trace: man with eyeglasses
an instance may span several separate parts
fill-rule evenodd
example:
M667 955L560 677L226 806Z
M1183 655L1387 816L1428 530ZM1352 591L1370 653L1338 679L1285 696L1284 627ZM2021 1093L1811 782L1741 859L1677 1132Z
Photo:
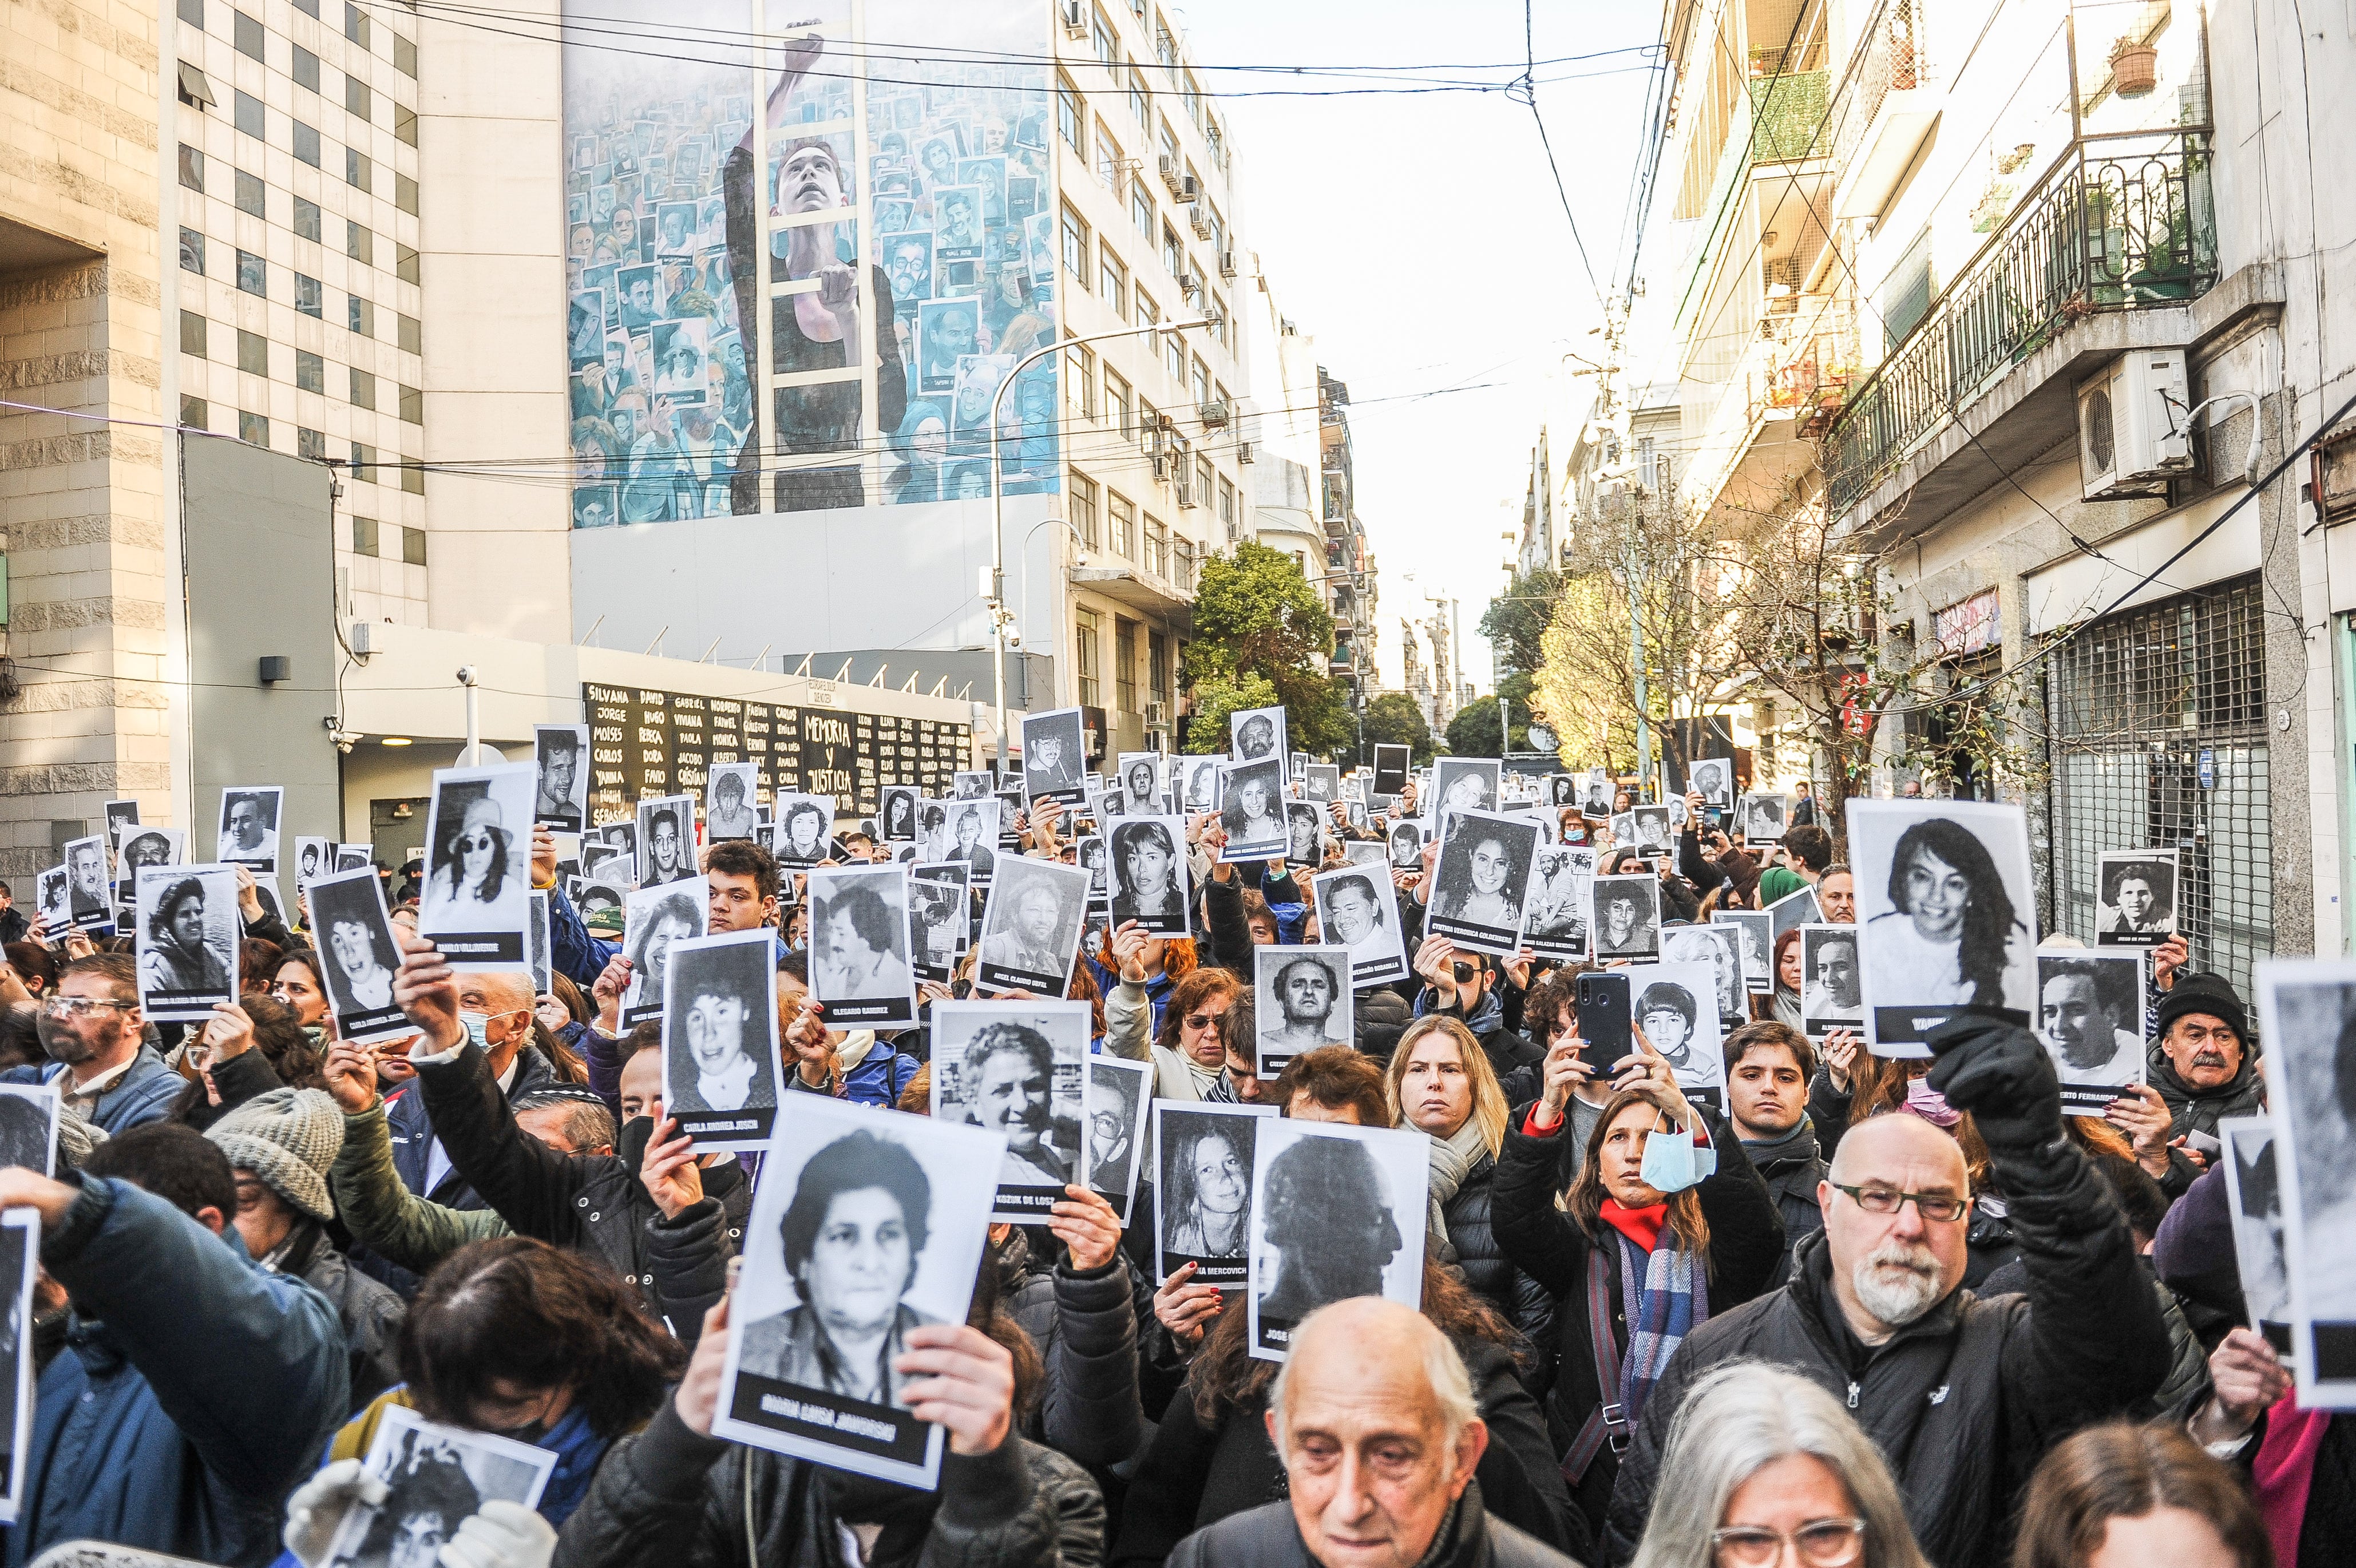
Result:
M1786 1286L1712 1318L1684 1339L1655 1387L1620 1473L1608 1523L1605 1561L1628 1562L1650 1512L1670 1425L1696 1380L1730 1361L1762 1361L1788 1368L1835 1394L1882 1451L1905 1498L1907 1519L1925 1556L1945 1568L1996 1568L2026 1481L2044 1449L2078 1427L2121 1415L2158 1386L2172 1362L2169 1336L2126 1220L2089 1161L2064 1133L2058 1082L2044 1047L2025 1027L1965 1015L1933 1033L1931 1085L1953 1110L1970 1112L1990 1155L1993 1185L2005 1195L2029 1289L1984 1298L1963 1287L1973 1191L1962 1150L1950 1133L1906 1111L1878 1115L1847 1130L1818 1189L1824 1229L1799 1243Z
M20 1067L0 1074L0 1083L54 1083L65 1105L112 1134L165 1118L183 1082L144 1039L145 1024L140 1009L136 966L127 953L89 954L69 964L42 1003L36 1026L48 1065Z

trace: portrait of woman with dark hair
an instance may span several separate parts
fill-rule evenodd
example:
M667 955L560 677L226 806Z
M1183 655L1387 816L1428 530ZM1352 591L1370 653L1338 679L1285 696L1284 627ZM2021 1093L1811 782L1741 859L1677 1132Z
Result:
M1866 947L1876 1006L1984 1005L2027 1010L2032 1005L2033 971L2019 957L2030 945L2030 933L2020 918L1988 847L1961 822L1934 817L1913 822L1898 837L1886 889L1892 908L1873 917L1866 926Z
M141 991L153 992L232 995L229 967L208 931L208 890L201 877L191 875L174 881L156 900L147 920L149 944L141 957Z
M1269 848L1281 849L1289 836L1280 811L1278 794L1280 764L1270 762L1235 768L1228 777L1220 821L1231 844L1260 847L1264 855Z
M500 805L487 792L466 800L458 822L436 843L423 905L427 924L479 919L482 907L498 904L509 890L513 832L505 824Z
M1111 834L1111 859L1115 886L1111 902L1115 928L1134 919L1156 933L1181 935L1186 934L1186 901L1181 879L1182 859L1169 827L1160 820L1151 818L1121 822Z
M625 1023L631 1023L659 1015L664 998L670 948L679 940L698 937L703 933L705 910L701 900L686 889L661 895L646 909L627 942L632 967L631 988L625 998Z
M1521 924L1521 876L1515 875L1526 862L1519 862L1503 835L1483 832L1449 843L1439 874L1440 891L1434 912L1444 918L1500 929L1517 929Z
M460 1525L481 1508L482 1496L456 1455L440 1448L421 1444L385 1480L391 1492L380 1505L354 1554L341 1562L354 1568L434 1568L442 1547L455 1539Z

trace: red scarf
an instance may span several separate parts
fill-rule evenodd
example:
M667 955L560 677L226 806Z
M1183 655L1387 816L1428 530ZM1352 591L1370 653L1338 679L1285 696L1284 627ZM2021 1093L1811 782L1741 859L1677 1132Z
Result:
M2294 1393L2287 1393L2269 1411L2266 1429L2253 1464L2253 1483L2258 1512L2271 1540L2277 1563L2291 1564L2297 1561L2301 1529L2309 1496L2317 1452L2331 1418L2330 1412L2300 1410Z
M1654 1251L1667 1222L1667 1204L1665 1200L1639 1208L1630 1208L1620 1204L1615 1198L1606 1196L1601 1201L1600 1217L1648 1254Z

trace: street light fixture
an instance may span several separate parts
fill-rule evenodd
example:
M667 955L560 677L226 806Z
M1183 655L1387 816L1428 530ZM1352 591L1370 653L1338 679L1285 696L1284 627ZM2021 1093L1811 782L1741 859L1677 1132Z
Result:
M1193 319L1067 338L1045 344L1019 360L993 392L990 413L990 455L992 509L992 561L986 600L991 616L996 719L996 773L1002 785L1008 758L1007 719L1004 660L1009 614L1003 604L1003 471L1000 457L1001 432L1000 415L1004 396L1028 365L1071 346L1104 340L1215 327L1220 318L1207 316Z

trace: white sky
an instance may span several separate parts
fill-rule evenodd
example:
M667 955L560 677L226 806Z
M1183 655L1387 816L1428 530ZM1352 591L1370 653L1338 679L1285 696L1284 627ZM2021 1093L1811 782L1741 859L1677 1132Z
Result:
M1550 401L1586 398L1591 381L1562 381L1564 350L1593 355L1601 313L1580 264L1529 108L1499 93L1378 93L1347 97L1230 97L1248 89L1354 87L1362 83L1210 70L1235 134L1239 242L1258 254L1280 310L1314 338L1321 363L1351 389L1358 510L1379 565L1378 666L1387 688L1399 682L1399 619L1426 616L1425 594L1459 598L1464 678L1490 691L1490 650L1473 629L1515 547L1498 535L1519 528L1532 445ZM1464 0L1444 8L1377 0L1188 0L1172 8L1201 65L1416 66L1416 75L1469 76L1442 67L1516 63L1524 58L1524 8L1496 0ZM1629 53L1540 67L1538 102L1597 277L1610 288L1652 56ZM1541 61L1655 42L1659 7L1621 0L1544 0L1535 7L1535 53ZM1433 397L1410 394L1499 383Z

